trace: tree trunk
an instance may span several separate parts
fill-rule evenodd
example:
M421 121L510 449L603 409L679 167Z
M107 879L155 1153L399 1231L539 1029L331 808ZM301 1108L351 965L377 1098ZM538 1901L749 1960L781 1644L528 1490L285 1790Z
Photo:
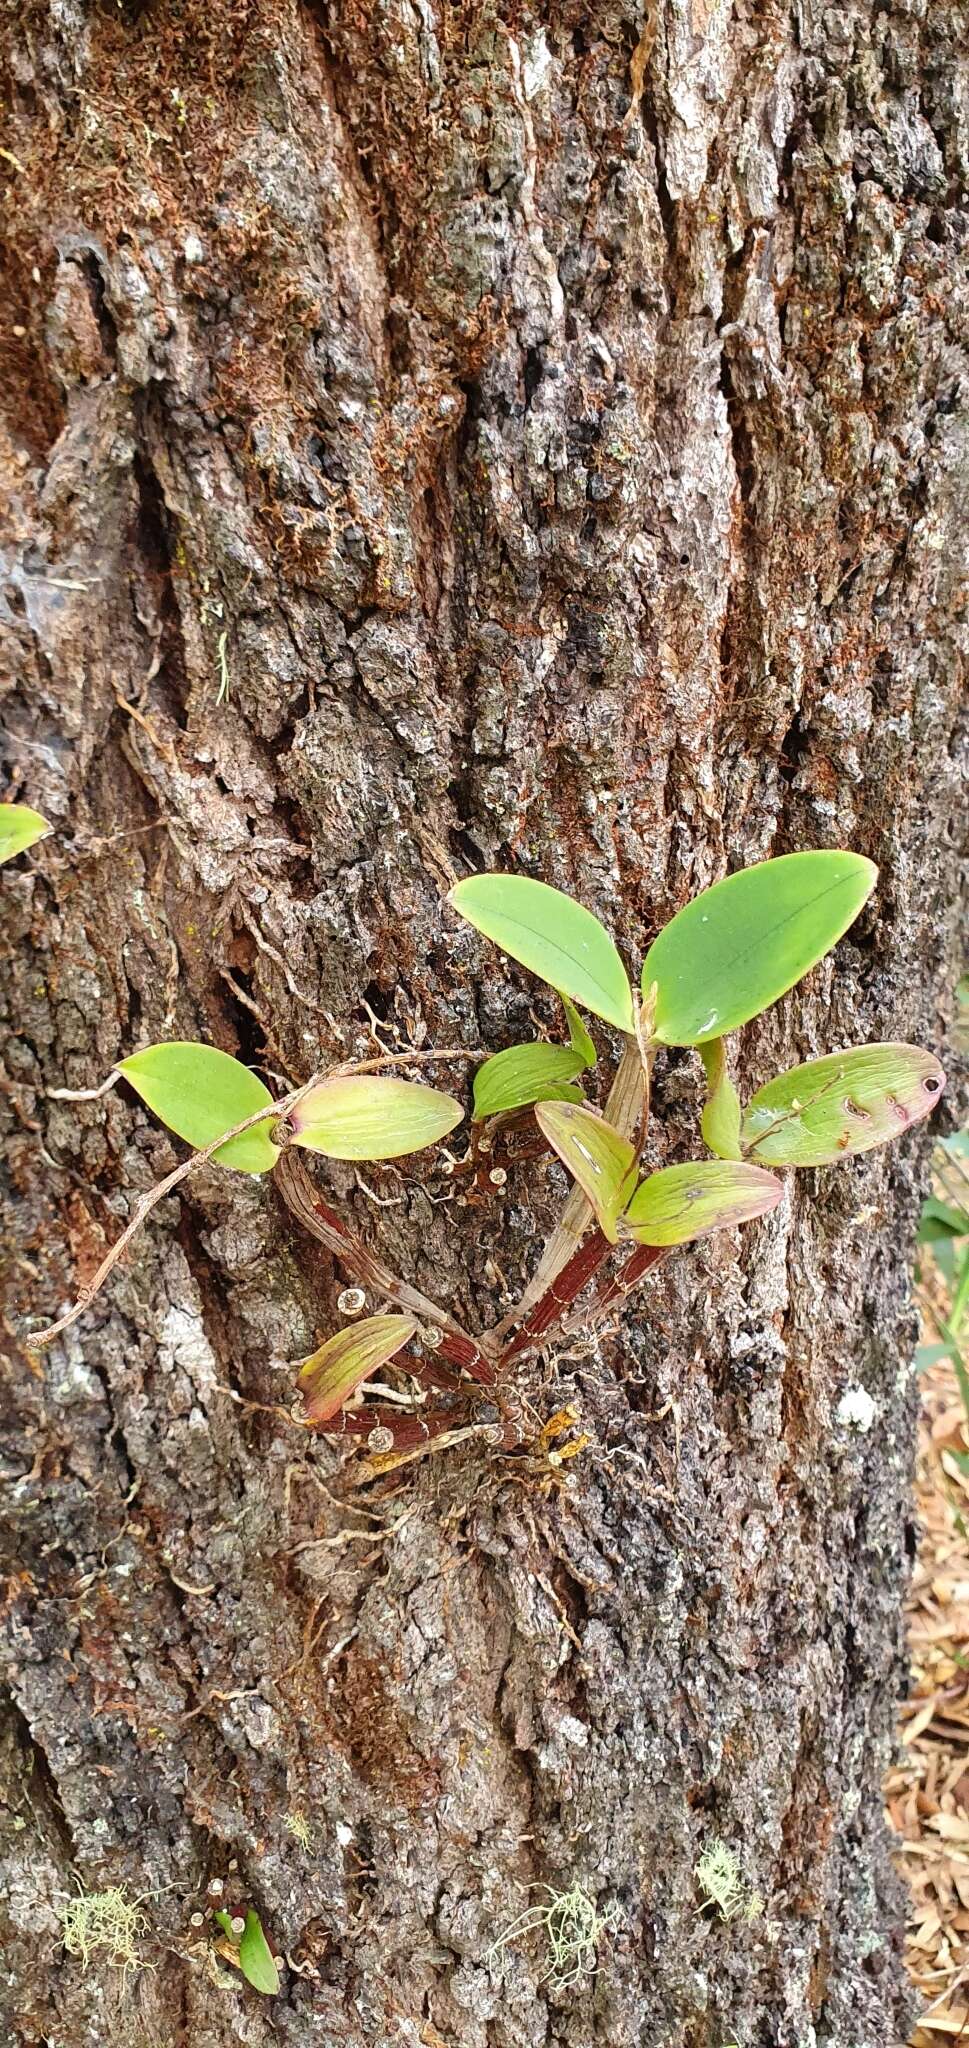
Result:
M184 1153L124 1088L78 1104L48 1091L94 1087L126 1052L166 1037L206 1038L291 1087L328 1062L409 1047L501 1047L553 1008L442 904L450 883L476 867L511 866L568 888L610 925L632 965L677 906L729 868L805 846L850 845L880 863L880 888L834 958L743 1036L741 1082L857 1039L911 1037L939 1050L953 956L959 663L965 619L964 19L942 0L813 1L611 0L499 11L480 0L7 0L4 634L7 791L44 811L55 833L1 880L9 943L4 1150L16 1231L9 1328L36 1327L74 1298L144 1191ZM514 1454L476 1437L375 1477L366 1453L290 1421L296 1361L337 1325L342 1274L264 1181L207 1167L161 1206L86 1317L43 1357L13 1345L9 1433L4 1993L14 2040L52 2047L533 2048L878 2048L905 2038L901 1911L879 1800L898 1686L914 1399L909 1271L926 1137L796 1183L771 1219L676 1257L603 1340L560 1345L514 1369L526 1440ZM526 1161L480 1198L434 1154L379 1169L321 1164L318 1178L385 1261L482 1330L521 1288L563 1195L558 1171ZM285 1967L275 2000L250 1990L198 1921L212 1880L256 1913ZM66 1900L118 1884L142 1904L136 1966L60 1947ZM597 1909L596 1968L555 1969L545 1928L512 1928L523 1910L579 1888ZM700 1068L684 1052L657 1069L654 1159L696 1155ZM736 1854L759 1915L705 1911L696 1865L718 1839ZM571 1403L589 1443L562 1466L542 1425ZM856 1385L875 1403L869 1432L848 1429L838 1403Z

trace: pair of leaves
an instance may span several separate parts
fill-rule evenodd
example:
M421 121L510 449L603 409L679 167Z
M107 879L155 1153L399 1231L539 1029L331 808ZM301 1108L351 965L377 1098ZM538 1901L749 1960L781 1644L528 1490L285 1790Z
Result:
M286 1115L286 1141L341 1159L386 1159L422 1149L451 1131L464 1114L456 1099L422 1085L379 1076L334 1076L311 1089ZM201 1149L250 1116L273 1109L273 1096L260 1078L222 1050L196 1043L175 1041L152 1046L119 1063L119 1070L158 1118L196 1149ZM220 1163L255 1175L270 1171L279 1157L271 1115L265 1121L231 1139L212 1156Z
M50 832L51 828L47 820L28 806L0 803L0 865L27 849Z
M878 877L872 862L851 852L821 850L782 856L731 875L693 900L663 929L648 952L641 977L645 1001L656 991L652 1030L655 1040L670 1045L700 1045L748 1022L784 994L836 943L862 908ZM636 1027L629 979L612 939L592 913L559 891L531 878L491 873L470 877L450 892L449 901L477 929L559 991L628 1034Z
M474 1081L474 1120L478 1121L503 1112L509 1112L541 1100L582 1101L582 1090L573 1085L578 1075L596 1061L596 1048L580 1015L566 994L561 994L569 1028L570 1044L566 1047L539 1042L510 1047L493 1056L478 1069Z
M299 1384L309 1421L322 1424L332 1419L361 1384L399 1352L418 1331L419 1325L413 1317L387 1314L372 1317L338 1331L304 1362L299 1375Z
M275 1960L265 1936L258 1916L252 1910L246 1911L244 1932L237 1938L233 1931L231 1916L227 1911L219 1910L214 1915L235 1952L233 1957L245 1978L254 1989L266 1995L276 1995L281 1987Z
M586 1108L542 1103L536 1109L536 1118L543 1132L590 1201L604 1236L614 1244L622 1234L652 1246L671 1246L691 1242L710 1233L766 1214L780 1199L783 1185L769 1173L744 1163L709 1161L662 1169L639 1182L634 1147L604 1119Z

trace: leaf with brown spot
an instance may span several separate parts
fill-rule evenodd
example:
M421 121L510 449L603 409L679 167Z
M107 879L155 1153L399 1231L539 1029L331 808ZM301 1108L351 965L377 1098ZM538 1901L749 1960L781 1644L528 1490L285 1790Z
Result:
M944 1091L945 1075L938 1061L927 1051L903 1044L886 1043L858 1047L835 1053L786 1072L764 1086L753 1096L744 1116L741 1135L744 1149L768 1165L816 1167L866 1152L893 1139L929 1114Z

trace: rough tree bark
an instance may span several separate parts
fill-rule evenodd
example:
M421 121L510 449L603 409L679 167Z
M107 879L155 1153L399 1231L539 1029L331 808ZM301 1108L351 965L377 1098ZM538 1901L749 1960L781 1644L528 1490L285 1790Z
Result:
M125 1090L79 1105L46 1092L94 1085L126 1051L166 1036L205 1037L290 1082L382 1043L502 1046L550 1009L441 905L453 878L508 863L570 888L613 926L631 961L685 898L732 866L803 846L849 844L881 863L880 890L834 959L744 1037L746 1079L855 1038L909 1036L939 1047L952 946L959 659L965 620L965 18L944 1L600 0L599 6L453 0L6 0L3 628L7 793L38 805L56 833L2 879L9 1014L2 1103L13 1238L9 1330L63 1307L177 1148ZM926 1137L795 1186L771 1220L670 1263L617 1332L519 1369L533 1429L572 1401L591 1442L565 1471L472 1443L364 1485L350 1455L287 1422L295 1360L333 1326L341 1276L264 1183L208 1169L162 1208L87 1317L41 1360L10 1343L4 1989L13 2040L36 2045L568 2048L870 2048L904 2039L899 1912L878 1796L896 1695L913 1408L908 1272ZM486 1206L465 1206L433 1160L324 1177L383 1256L482 1328L528 1272L562 1183L527 1165ZM539 1935L486 1954L540 1885L585 1888L608 1919L596 1974L558 1991ZM247 1991L192 1920L210 1879L253 1903L287 1965L275 2002ZM64 1955L59 1912L78 1883L143 1897L140 1973ZM694 1865L716 1837L734 1845L765 1909L752 1923L700 1915ZM655 1158L686 1158L697 1141L698 1067L683 1054L660 1067ZM861 1383L877 1405L867 1437L838 1424L839 1397Z

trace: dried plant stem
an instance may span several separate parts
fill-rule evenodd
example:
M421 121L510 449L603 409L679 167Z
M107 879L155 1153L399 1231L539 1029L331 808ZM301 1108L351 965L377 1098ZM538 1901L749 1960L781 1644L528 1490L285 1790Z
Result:
M199 1165L210 1158L231 1139L269 1119L283 1117L316 1083L319 1075L303 1086L253 1114L194 1153L149 1190L139 1201L129 1222L104 1259L88 1286L82 1289L74 1306L53 1324L31 1336L29 1340L32 1349L45 1347L75 1322L96 1296L147 1217L162 1199L185 1179Z
M539 1345L549 1330L559 1319L563 1310L571 1304L600 1268L608 1256L611 1248L601 1231L596 1229L583 1240L501 1355L499 1363L503 1366Z

